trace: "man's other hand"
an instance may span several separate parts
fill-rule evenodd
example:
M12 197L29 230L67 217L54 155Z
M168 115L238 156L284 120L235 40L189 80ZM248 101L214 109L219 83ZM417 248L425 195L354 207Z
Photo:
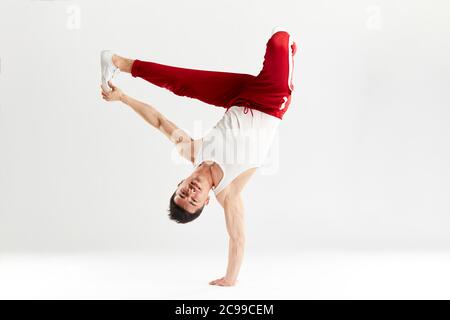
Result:
M102 93L102 98L107 101L118 101L122 99L123 93L119 88L113 85L111 81L109 81L108 84L111 88L112 90L109 92L107 92L102 89L101 95Z

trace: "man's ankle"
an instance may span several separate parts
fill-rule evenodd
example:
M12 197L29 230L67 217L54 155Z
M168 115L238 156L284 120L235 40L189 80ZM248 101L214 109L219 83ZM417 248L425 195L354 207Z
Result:
M112 61L113 65L120 69L120 59L121 61L120 57L115 54L113 54L112 57Z
M115 54L113 54L112 59L113 64L122 72L131 73L131 71L134 60L129 59L121 57Z

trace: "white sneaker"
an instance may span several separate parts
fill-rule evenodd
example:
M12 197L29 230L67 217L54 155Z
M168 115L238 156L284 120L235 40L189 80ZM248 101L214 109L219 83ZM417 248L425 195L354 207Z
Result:
M101 75L102 87L104 91L109 92L112 90L108 85L108 81L112 80L116 72L120 70L113 64L112 59L113 53L109 50L104 50L102 51L101 52Z

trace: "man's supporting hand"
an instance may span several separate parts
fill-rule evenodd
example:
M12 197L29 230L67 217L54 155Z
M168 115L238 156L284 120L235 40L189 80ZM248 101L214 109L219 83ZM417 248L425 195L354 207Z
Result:
M236 281L234 281L226 279L226 277L222 277L222 278L214 280L208 283L211 285L224 286L234 286L236 283Z
M229 286L233 286L236 284L241 265L243 260L245 243L244 211L244 207L240 193L230 193L226 198L223 203L225 217L227 229L229 236L229 243L228 262L227 271L225 277L209 282L210 285Z

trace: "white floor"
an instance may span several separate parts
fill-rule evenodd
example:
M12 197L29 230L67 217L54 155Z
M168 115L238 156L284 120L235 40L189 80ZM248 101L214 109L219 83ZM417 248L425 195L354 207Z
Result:
M207 254L201 255L180 256L120 254L58 255L0 255L0 299L450 299L450 252L421 253L403 252L300 252L296 254L263 254L247 253L237 286L228 288L209 286L207 282L221 276L225 267L225 257Z

